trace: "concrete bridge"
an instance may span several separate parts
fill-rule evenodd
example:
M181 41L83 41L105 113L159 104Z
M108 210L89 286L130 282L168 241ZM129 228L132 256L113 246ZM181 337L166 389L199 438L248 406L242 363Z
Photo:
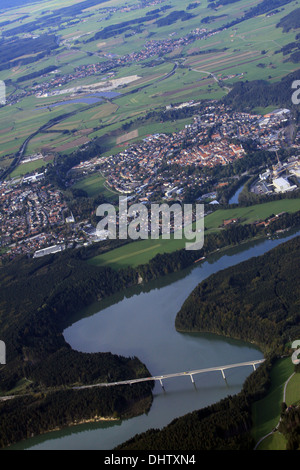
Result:
M189 376L193 384L194 382L194 376L203 373L220 371L222 375L223 379L226 380L225 371L229 369L248 366L252 366L254 370L256 370L256 366L261 364L266 360L262 359L263 360L257 360L234 364L220 366L202 369L169 374L166 374L159 376L148 377L122 381L117 382L103 383L73 387L76 390L93 388L98 387L109 387L121 385L130 385L143 382L150 381L159 381L162 387L164 388L163 381L167 379L184 376Z

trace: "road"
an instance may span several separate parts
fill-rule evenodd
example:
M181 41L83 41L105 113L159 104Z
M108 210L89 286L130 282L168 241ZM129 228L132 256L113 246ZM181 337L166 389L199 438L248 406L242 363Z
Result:
M45 124L28 136L21 146L19 150L15 155L13 160L11 164L0 176L0 182L5 180L5 178L15 170L20 163L26 151L28 144L34 137L40 133L49 129L55 125L67 119L72 116L82 112L84 112L91 108L99 105L99 103L89 105L78 110L62 115L50 120ZM141 91L141 90L161 81L163 81L169 78L174 75L178 67L178 63L176 61L173 68L170 72L151 83L122 94L121 93L119 97L122 97ZM116 97L113 99L117 99L118 97Z
M205 71L203 70L193 69L191 70L197 73L201 73L209 75L213 78L220 87L226 89L229 93L231 90L232 89L228 87L223 85L222 84L215 74L211 72Z
M204 373L216 371L221 371L224 378L225 378L224 371L229 369L246 366L253 366L254 369L256 364L258 365L264 362L264 359L260 360L252 361L240 363L221 366L195 370L176 373L166 374L158 376L149 377L115 382L106 383L101 383L89 385L79 386L73 387L74 390L79 390L100 387L108 387L122 385L130 385L143 382L150 381L160 381L162 384L162 381L171 378L179 377L184 376L188 376L192 377L199 374Z
M261 438L259 440L256 444L254 448L255 451L258 447L259 447L260 443L268 437L275 433L277 431L281 421L281 417L280 417L278 422L274 429L267 434L265 435ZM294 372L288 379L285 383L284 387L283 396L283 403L287 402L286 401L286 392L287 386L289 382L295 374Z

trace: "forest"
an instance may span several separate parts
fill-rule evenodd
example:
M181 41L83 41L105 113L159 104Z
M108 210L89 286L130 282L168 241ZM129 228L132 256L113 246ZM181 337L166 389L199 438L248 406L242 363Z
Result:
M46 393L41 392L25 396L21 396L0 405L0 448L6 447L12 444L36 435L90 420L94 422L98 421L102 418L123 419L148 411L151 405L151 387L148 382L147 387L136 384L130 387L126 386L103 388L95 388L88 390L71 390L63 389Z
M53 50L59 47L58 41L55 35L41 35L40 37L35 39L29 38L25 38L21 39L17 38L8 41L3 39L0 43L0 70L8 69L16 63L23 64L33 62L43 57L48 54ZM36 54L35 56L17 60L18 57L27 55L29 54Z
M221 6L227 5L232 3L236 3L241 0L218 0L220 1L209 0L208 8L216 9L220 7Z
M278 351L288 340L291 335L300 334L300 314L298 308L300 293L300 263L300 236L259 258L255 258L212 276L198 286L184 303L176 319L176 328L181 331L207 331L256 343L265 353L269 351ZM295 269L291 269L291 259L293 264Z
M250 433L252 423L251 414L251 407L252 403L262 397L267 391L270 384L269 373L275 358L270 358L246 379L242 391L237 395L228 397L215 404L188 414L174 420L167 426L161 430L157 429L152 429L134 437L116 448L118 450L146 450L175 451L179 449L183 451L194 450L198 451L211 450L209 451L252 450L255 444Z
M159 17L159 13L155 13L155 14L137 18L130 21L122 22L108 26L99 31L92 37L85 42L91 42L101 39L107 39L123 33L136 28L137 23L139 25L146 21L151 21Z
M300 411L299 407L293 406L287 407L286 403L282 403L282 408L281 419L278 430L284 435L287 441L286 450L298 450L300 447Z
M5 425L0 426L0 442L7 445L20 438L36 432L36 422L40 423L38 432L45 432L49 402L57 403L54 393L67 393L69 406L63 412L53 407L52 422L56 415L59 426L90 416L108 413L103 389L100 409L95 411L92 388L90 400L84 394L81 406L72 406L80 398L69 388L75 385L95 383L102 381L113 381L150 375L145 365L136 358L125 358L106 353L89 354L73 351L63 338L62 332L79 314L85 307L116 292L124 292L127 287L137 284L140 276L146 282L192 266L199 257L206 256L220 248L238 244L257 235L264 235L266 230L252 225L237 225L206 237L204 248L198 252L181 250L168 254L157 255L147 265L115 271L108 267L98 267L88 264L86 260L127 242L111 240L76 250L69 250L57 256L51 255L38 259L21 258L3 265L0 271L0 336L7 346L7 361L10 365L0 367L1 392L12 394L15 387L21 387L19 393L29 393L27 398L19 396L17 408L9 401L0 404L0 412L5 414ZM133 399L129 387L128 394L120 389L116 390L117 395L109 412L116 413L121 416L129 412L144 412L151 401L151 386L143 384ZM277 335L286 323L285 296L283 305L280 300L285 290L285 284L278 281L276 286L279 298L274 299L274 318L262 319L261 335L266 324L266 336L272 332ZM271 233L278 229L300 226L300 212L293 214L287 214L267 228ZM246 316L242 321L236 323L236 331L231 331L227 334L243 334L243 327L252 321ZM17 436L11 437L15 422L29 416L26 427L17 425ZM222 281L227 290L240 281L234 278ZM223 335L230 324L230 315L221 322ZM291 322L285 333L292 331L295 312L289 311ZM292 253L294 263L299 259ZM28 400L32 400L33 406L28 406ZM257 330L252 325L249 331ZM259 279L266 274L261 272Z
M282 354L292 354L286 343L290 338L297 338L300 334L299 316L300 236L276 248L262 256L252 259L213 275L198 286L189 297L178 314L176 320L176 327L185 331L207 331L244 339L259 344L265 353L265 362L247 378L240 393L234 396L230 396L211 406L188 414L175 420L162 430L152 429L135 437L119 446L118 450L183 450L253 450L255 443L250 431L253 423L251 412L252 404L263 397L268 392L270 385L270 370L277 360ZM283 403L282 418L279 429L287 439L287 449L300 449L299 428L300 418L299 407L293 407L287 410ZM291 271L291 259L295 268ZM295 367L295 372L299 374L299 368Z
M14 8L20 6L24 6L25 4L32 3L32 0L2 0L1 5L2 8L5 9Z
M42 75L51 73L52 72L55 70L57 70L57 67L55 66L49 66L42 69L40 70L17 78L16 82L18 83L22 82L36 78L40 78Z
M16 36L23 33L30 32L41 29L49 27L51 25L56 26L60 23L64 22L68 18L73 18L77 15L79 15L86 9L94 6L99 4L106 3L108 0L85 0L74 5L64 7L50 11L37 21L32 21L28 23L20 24L20 25L2 32L3 36ZM32 3L32 0L1 0L1 6L8 8L8 7L24 5L26 3Z
M17 401L0 402L0 443L5 446L36 433L44 432L50 428L59 427L96 416L126 416L147 411L152 401L152 384L142 384L137 387L116 388L113 394L108 395L105 389L98 390L92 389L81 392L69 389L74 385L89 384L102 381L106 382L150 376L148 369L136 357L126 358L107 353L87 354L72 350L63 337L62 332L64 327L78 310L91 303L124 288L130 280L120 276L109 269L100 269L89 266L86 262L75 259L68 253L66 257L49 256L39 260L30 260L23 258L1 269L0 316L0 334L7 347L7 365L0 367L1 393L14 393L14 388L19 386Z
M174 11L172 12L164 18L159 19L156 23L158 27L161 27L170 25L175 23L179 20L184 21L186 21L194 17L194 15L190 13L188 13L183 10L179 11Z
M292 2L292 0L263 0L263 1L252 7L247 11L245 13L241 18L236 19L231 22L224 25L225 28L229 28L241 23L249 19L253 18L257 16L266 14L273 11L283 6ZM211 7L212 3L208 6ZM224 2L221 3L224 4Z
M272 83L262 80L239 82L233 85L233 88L228 95L223 98L223 102L236 110L251 110L257 107L266 107L271 106L293 108L292 99L292 82L300 79L300 71L298 70L284 77L278 82Z
M287 33L288 32L292 29L298 29L300 26L300 8L297 8L297 9L293 11L289 14L281 19L279 23L275 26L283 28L283 32Z

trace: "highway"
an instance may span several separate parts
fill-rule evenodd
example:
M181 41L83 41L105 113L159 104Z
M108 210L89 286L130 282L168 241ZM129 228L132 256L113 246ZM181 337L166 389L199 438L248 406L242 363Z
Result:
M109 387L121 385L132 385L132 384L150 381L159 381L163 387L163 380L178 377L185 376L189 376L194 383L193 376L198 374L212 372L221 371L223 378L226 379L225 374L225 370L231 369L239 367L252 366L255 371L257 365L264 363L264 359L261 360L258 360L240 363L227 365L219 366L208 368L189 371L167 374L157 376L128 380L116 382L104 383L72 387L72 389L77 390L87 389L91 388L100 387Z
M88 385L76 386L70 388L70 390L81 390L94 388L118 386L121 385L132 385L132 384L150 381L159 381L163 389L164 388L163 381L167 379L184 376L190 377L193 384L194 382L193 376L198 374L210 372L220 371L225 381L226 379L224 371L230 369L247 366L252 366L255 371L257 365L261 364L266 360L262 359L263 360L257 360L246 362L214 367L183 372L167 374L162 375L158 376L148 377L108 383L107 382ZM20 395L16 395L4 396L0 397L0 402L11 400L18 397L23 396L30 396L30 394L24 394Z

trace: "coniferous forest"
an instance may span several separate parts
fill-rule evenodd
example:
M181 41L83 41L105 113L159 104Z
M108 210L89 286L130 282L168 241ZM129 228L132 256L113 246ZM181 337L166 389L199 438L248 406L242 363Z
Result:
M265 352L280 350L291 335L293 336L300 321L299 303L300 293L300 239L299 237L258 258L253 258L246 262L222 271L206 280L197 287L186 300L176 318L176 329L187 331L207 331L256 343ZM292 261L294 269L290 269ZM297 331L300 335L300 325Z
M149 370L136 358L126 358L106 353L87 354L75 351L65 342L62 331L83 308L116 292L124 291L127 287L137 284L140 277L146 282L189 267L201 256L207 256L218 249L236 245L255 236L265 236L265 229L256 228L252 225L237 225L206 237L205 246L198 252L180 250L173 253L158 255L146 265L116 271L108 267L97 267L86 263L87 259L112 248L119 241L108 241L85 249L66 251L58 256L51 255L38 259L21 258L2 266L0 273L1 290L0 295L0 337L7 345L7 361L10 367L0 366L1 393L6 394L19 393L19 398L0 403L0 443L2 447L32 435L42 433L50 429L101 416L128 416L144 412L150 407L152 398L152 384L146 383L124 388L118 388L108 395L106 389L92 389L79 392L71 389L75 386L101 382L110 382L149 376ZM293 334L299 321L297 280L291 278L290 259L294 264L293 276L299 275L299 237L293 241L283 245L263 258L254 259L245 264L219 274L217 280L210 278L193 293L192 306L190 297L177 317L176 326L181 329L210 331L256 342L270 357L283 351L285 335ZM254 380L250 375L251 395L256 398L267 390L269 361L259 368ZM268 233L299 225L299 213L287 214L269 226ZM242 427L248 430L249 408L248 398L242 397L243 411L248 416ZM235 437L230 446L245 446L245 440ZM214 299L214 288L219 294L219 305ZM213 422L217 417L215 406L212 410ZM247 287L240 291L242 279ZM245 294L243 298L239 298L239 291ZM233 398L234 402L239 402L240 398ZM220 446L220 438L214 442ZM27 423L26 427L16 423ZM286 283L295 287L289 289ZM213 313L209 306L214 305ZM240 423L239 419L232 422Z
M230 396L218 403L175 420L162 430L150 430L128 441L117 448L124 450L136 449L157 450L231 450L252 450L255 444L250 432L253 423L251 413L252 404L266 394L270 386L270 371L276 360L284 354L291 354L286 345L290 338L300 338L300 314L299 310L300 288L300 236L259 257L254 258L213 275L199 285L187 299L176 318L176 326L182 331L207 331L255 342L264 351L266 360L245 382L242 390L237 396ZM282 412L282 418L279 430L283 433L287 440L287 449L300 449L299 424L299 408L295 408L289 413ZM295 367L295 372L299 373L299 367Z

